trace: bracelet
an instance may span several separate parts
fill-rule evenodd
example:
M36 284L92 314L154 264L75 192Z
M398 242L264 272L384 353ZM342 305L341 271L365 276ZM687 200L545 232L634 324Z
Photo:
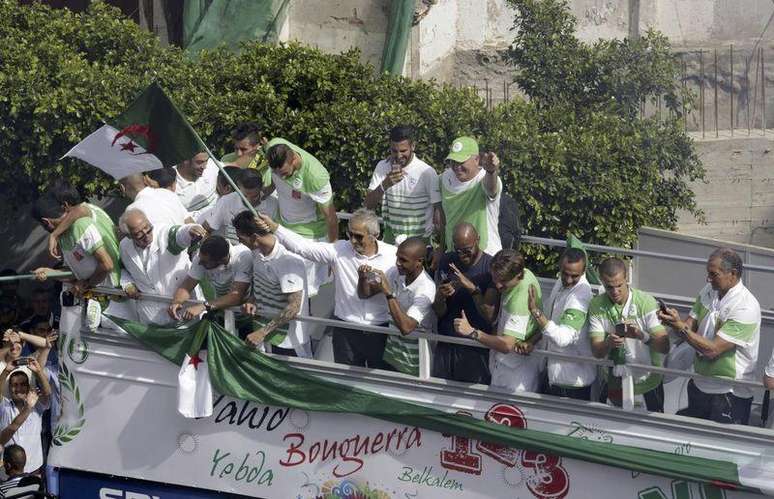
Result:
M536 320L540 319L543 315L542 310L540 309L535 309L535 310L531 312L532 317Z
M641 340L644 344L648 344L649 343L651 339L651 335L648 332L641 330L642 337Z
M475 329L470 333L469 338L470 338L476 341L478 341L480 332L476 329Z

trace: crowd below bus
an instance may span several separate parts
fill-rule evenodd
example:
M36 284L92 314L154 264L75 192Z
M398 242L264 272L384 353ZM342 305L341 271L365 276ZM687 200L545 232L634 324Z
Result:
M237 326L246 347L293 357L314 358L319 346L298 314L309 315L309 302L327 283L334 287L334 317L341 325L330 329L334 362L419 375L419 332L472 339L477 345L435 342L431 365L432 377L489 385L508 392L535 392L582 400L597 399L621 406L623 395L619 366L630 364L663 367L672 350L687 351L697 376L688 383L688 407L679 413L722 423L749 424L753 389L723 381L757 381L760 336L761 314L759 303L742 282L743 261L732 249L718 248L707 259L707 279L687 317L629 284L629 263L613 256L597 265L602 288L594 288L586 277L587 255L582 249L567 248L559 260L558 276L547 299L518 249L518 208L504 191L498 155L480 150L474 137L459 137L451 143L442 174L416 155L413 127L400 125L389 132L389 156L375 165L363 206L348 218L345 238L341 238L329 172L313 154L283 138L265 138L258 127L247 122L232 131L234 151L217 162L203 152L173 167L133 174L117 182L130 203L116 222L96 205L86 202L75 187L62 181L53 182L34 204L33 215L50 234L48 248L74 276L66 281L64 295L86 307L87 326L95 329L104 313L157 326L221 315L223 310L238 307ZM56 321L42 306L34 312L40 321L23 328L4 320L2 381L9 380L11 398L0 401L0 444L15 443L27 450L26 473L41 471L43 447L23 440L31 434L51 433L52 414L43 429L42 415L59 404L56 351ZM663 377L660 373L633 371L635 400L651 412L664 412ZM89 290L97 286L121 288L131 300L112 300L102 307ZM616 367L599 367L572 357L612 359ZM774 355L765 369L764 384L774 389ZM59 269L43 267L33 271L44 282ZM400 336L368 331L371 326L392 326ZM171 303L141 299L144 294L170 297ZM535 348L564 355L555 357L532 354Z

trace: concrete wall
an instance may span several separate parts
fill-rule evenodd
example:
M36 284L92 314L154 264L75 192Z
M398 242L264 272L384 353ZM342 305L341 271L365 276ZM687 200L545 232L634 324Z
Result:
M772 133L767 136L748 136L731 138L726 130L721 138L696 139L696 149L707 171L706 183L695 183L692 187L696 195L699 206L705 211L707 224L700 224L688 214L682 214L679 224L679 232L734 242L774 248L774 145Z

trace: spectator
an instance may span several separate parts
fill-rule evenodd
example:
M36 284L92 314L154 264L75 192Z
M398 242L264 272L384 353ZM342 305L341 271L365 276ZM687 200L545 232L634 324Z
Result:
M239 244L232 221L241 212L247 208L238 193L233 192L220 198L212 210L202 222L203 227L210 233L221 230L225 231L224 237L233 245ZM260 174L255 170L243 170L237 183L243 195L256 211L262 212L273 217L277 215L277 199L273 194L263 199L263 181Z
M335 291L334 315L336 319L350 323L377 326L387 326L390 316L386 301L380 296L370 296L364 293L371 290L365 281L374 276L361 271L364 265L386 272L395 265L396 247L377 240L380 232L378 218L373 211L361 208L354 213L348 224L349 241L341 240L331 243L311 241L276 223L264 214L260 216L260 226L276 234L281 243L290 251L314 262L328 264L333 268ZM335 327L333 331L334 360L338 363L375 368L382 368L386 366L383 360L386 335Z
M14 312L14 318L9 320L15 321L17 316L19 316L22 308L21 301L18 295L19 280L11 280L0 282L0 306L5 308L6 315L10 309ZM19 275L14 269L5 269L0 272L0 277L13 277ZM0 320L3 324L7 322Z
M529 292L533 290L536 306L541 307L541 291L539 283L533 273L524 267L524 257L517 250L507 249L499 252L491 259L490 270L493 288L488 289L484 297L482 310L486 317L492 317L495 310L499 309L499 317L497 321L497 334L488 334L476 329L471 325L463 311L461 318L454 320L454 327L457 334L476 340L492 350L490 356L491 386L511 392L525 391L535 392L539 389L541 358L528 355L542 336L536 322L529 312ZM460 271L456 275L467 289L471 285Z
M239 305L244 302L252 280L252 255L249 249L242 244L231 245L221 236L211 236L203 241L198 254L194 259L187 275L174 294L173 301L169 307L169 315L176 320L193 320L205 312L212 312ZM206 283L203 290L207 301L203 304L196 304L183 308L183 303L189 300L194 289L199 283Z
M453 233L453 250L442 257L435 275L436 293L433 306L438 318L438 334L454 337L454 320L462 317L463 311L472 326L478 330L490 334L494 331L491 323L479 310L483 302L483 295L491 286L491 275L489 271L492 256L482 251L479 245L479 236L474 226L464 221L456 226ZM489 368L489 351L483 348L439 342L435 350L432 368L432 376L463 382L489 384L491 380ZM460 281L458 273L466 279ZM469 286L464 287L463 282Z
M3 331L18 324L18 306L11 301L0 300L0 331Z
M763 382L766 388L770 390L774 390L774 352L772 352L772 355L768 363L765 368L764 373Z
M0 402L0 434L0 444L4 445L10 441L24 448L27 454L27 458L24 473L38 472L44 463L41 437L43 412L49 408L51 390L45 368L41 367L35 359L30 359L26 368L18 369L13 364L7 364L0 375L0 386L4 386L7 378L11 398L1 397ZM33 374L40 390L39 396L35 391L30 389L31 380L28 371Z
M609 357L618 363L623 362L662 366L664 357L669 351L669 338L657 315L658 304L650 294L628 286L626 265L620 258L608 258L602 261L598 269L605 293L593 298L589 306L589 332L593 356L600 358ZM648 412L663 412L664 394L661 374L644 373L634 377L634 394L643 396ZM607 398L615 405L620 407L622 403L621 378L607 375Z
M31 292L30 303L32 315L25 320L20 325L21 330L30 334L33 322L39 322L45 320L53 328L58 328L59 319L59 315L54 313L51 302L51 293L48 288L38 287Z
M43 342L58 330L58 320L52 323L50 316L40 315L34 315L21 324L19 333L26 333L20 334L20 338L23 340L21 356L28 356L37 355L39 349L44 347ZM47 357L47 361L38 358L41 365L45 365L49 370L58 371L58 351L54 347ZM32 337L40 338L39 340L27 341Z
M3 465L5 473L8 478L0 484L0 497L14 497L20 492L19 488L28 485L37 485L37 488L28 489L26 486L22 491L27 492L31 490L40 490L42 484L39 478L30 475L24 472L27 460L25 449L19 445L13 444L3 448ZM31 495L23 497L33 497Z
M447 167L441 176L440 181L443 211L446 219L445 232L445 247L452 247L452 230L459 222L469 222L475 227L480 237L480 246L486 253L493 255L501 249L501 244L498 227L502 182L498 175L500 161L496 155L490 152L479 156L479 145L472 137L458 137L452 144L447 159Z
M130 298L138 298L141 293L151 293L166 296L172 296L186 276L190 266L190 260L186 248L206 236L204 228L198 225L172 226L152 226L143 211L132 209L124 212L119 221L120 231L129 237L123 239L120 244L121 259L125 266L121 276L121 286ZM149 300L141 300L136 303L139 321L145 324L166 324L170 320L165 304Z
M530 289L529 296L529 311L544 336L545 350L579 357L591 357L591 352L586 321L589 304L592 298L592 289L585 276L586 256L581 250L574 248L567 248L560 259L560 277L555 282L546 307L550 312L549 316L544 315L537 303L534 290ZM548 357L547 361L548 381L547 394L582 400L591 400L591 385L596 377L596 366L586 363L575 362Z
M424 264L427 253L425 241L420 237L411 237L403 241L397 248L395 267L388 270L386 274L382 271L366 265L363 271L375 273L379 278L380 285L376 291L383 294L386 300L391 318L390 323L400 331L403 337L389 336L386 341L384 353L384 361L399 372L419 376L419 355L418 340L405 337L414 332L432 332L435 320L432 306L435 295L435 285L432 279L424 270Z
M307 314L306 285L306 272L303 259L287 250L278 242L276 237L257 225L253 214L246 210L236 216L233 222L240 242L252 250L253 256L252 299L243 305L243 311L248 315L253 316L261 327L247 335L246 340L250 346L256 347L268 339L272 345L272 352L284 355L312 358L310 340L303 321L292 320L300 313Z
M338 221L333 203L333 194L327 170L315 157L303 149L281 138L274 138L266 146L266 157L272 172L272 177L278 198L278 221L285 227L310 240L334 242L338 239ZM315 296L320 285L327 281L329 273L328 265L317 265L307 261L307 277L309 296Z
M384 241L393 244L399 243L407 238L416 236L424 238L426 243L429 243L435 225L443 234L440 191L437 174L434 169L415 155L414 129L409 126L397 126L390 131L390 156L377 164L369 185L369 191L365 200L365 207L374 210L382 202L382 216L384 220Z
M174 167L164 167L159 169L149 171L145 173L149 187L153 188L166 189L172 192L176 192L176 178L177 174Z
M696 373L723 379L756 381L755 373L760 339L761 312L758 301L742 282L743 263L738 254L730 248L719 248L709 256L707 264L707 283L700 292L686 320L682 320L675 309L659 311L658 316L695 350L694 369ZM688 407L677 414L731 424L748 424L753 396L751 388L733 386L717 381L695 378L688 382Z
M93 205L83 204L90 211L88 216L77 218L62 235L59 241L60 250L65 263L72 271L76 279L70 290L77 295L94 286L101 285L115 287L119 285L120 271L118 243L114 224L108 215L101 209ZM33 216L49 232L53 232L65 219L67 205L60 204L52 195L45 195L36 201L33 207ZM42 266L34 271L38 280L45 280L49 274L56 271ZM78 204L82 203L78 197Z
M138 173L130 175L120 180L119 184L124 196L133 201L125 210L137 209L145 213L152 225L180 225L193 222L193 220L175 193L167 189L150 187L151 182L146 175Z
M176 175L176 194L185 208L196 218L196 214L215 204L217 200L217 180L219 169L205 151L188 160L185 160L175 167Z

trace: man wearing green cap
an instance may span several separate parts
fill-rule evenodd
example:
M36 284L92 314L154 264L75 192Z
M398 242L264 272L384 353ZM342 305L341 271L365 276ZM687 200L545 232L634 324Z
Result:
M440 178L441 188L442 207L446 217L445 240L447 249L453 247L452 234L456 225L462 222L468 222L475 227L480 237L479 247L490 255L494 255L502 248L498 228L500 198L502 191L502 182L498 175L499 167L499 158L492 152L480 155L478 144L474 138L462 136L454 140L446 159L447 167Z

